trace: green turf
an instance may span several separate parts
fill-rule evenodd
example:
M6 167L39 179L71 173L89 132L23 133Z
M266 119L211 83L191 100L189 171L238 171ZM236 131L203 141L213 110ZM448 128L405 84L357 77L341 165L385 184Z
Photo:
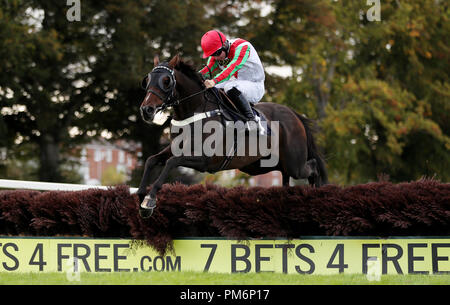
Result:
M250 274L230 274L187 272L143 273L145 272L133 273L117 273L109 274L87 273L82 273L72 276L65 273L12 273L0 272L0 284L21 285L110 285L205 285L238 285L242 284L249 285L337 285L364 285L368 284L411 285L450 285L450 275L382 275L379 281L369 281L366 276L360 275L292 275L268 273Z

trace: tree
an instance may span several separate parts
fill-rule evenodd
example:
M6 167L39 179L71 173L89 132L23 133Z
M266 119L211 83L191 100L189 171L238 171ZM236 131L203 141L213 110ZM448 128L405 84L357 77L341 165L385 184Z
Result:
M448 181L450 160L449 87L448 5L445 1L409 0L402 1L388 0L381 2L380 21L368 20L368 11L372 9L365 1L289 0L255 0L209 1L143 0L131 2L123 0L81 1L81 21L68 22L66 13L69 8L64 1L24 0L10 0L0 7L0 57L7 59L0 62L0 111L0 145L7 148L12 160L22 148L31 147L39 161L39 180L65 181L61 168L73 146L102 134L112 138L131 139L142 144L144 159L161 149L164 126L149 126L139 118L139 107L145 93L139 88L140 79L153 68L152 60L155 53L166 59L180 52L201 67L199 43L202 34L212 28L220 29L231 36L249 39L258 51L264 64L291 67L292 76L284 78L267 75L265 101L280 102L317 119L320 127L319 141L326 153L333 182L356 183L376 179L380 173L388 173L393 181L416 179L423 175L434 175Z
M65 162L61 150L70 151L78 144L104 133L115 138L126 138L136 140L143 143L143 154L146 158L160 149L160 138L164 127L145 125L139 117L139 107L144 93L139 86L141 78L152 69L152 58L157 53L167 56L183 50L186 55L201 58L195 53L201 34L212 25L207 15L202 1L158 1L144 0L135 2L110 0L101 2L81 1L81 21L68 21L66 12L72 8L63 1L14 1L6 1L0 12L1 17L0 24L1 57L9 60L1 62L0 89L0 100L3 118L0 122L3 145L10 148L13 142L20 146L31 143L36 144L36 152L39 157L39 180L44 181L64 181L60 166ZM16 151L10 149L8 153L12 154Z
M113 166L108 166L103 172L101 178L101 184L104 185L111 186L123 184L126 182L127 178L125 174L125 173L119 171Z
M43 181L59 181L64 180L60 169L61 163L61 151L63 147L69 150L71 145L77 143L70 137L69 130L79 117L90 110L86 105L86 101L89 96L87 87L83 84L89 83L89 58L94 54L89 26L68 22L65 13L67 7L61 1L11 1L2 9L1 36L3 57L11 59L4 63L0 86L6 94L0 95L0 101L7 113L4 113L4 120L9 132L14 134L16 144L20 146L35 143L39 159L39 179ZM86 19L92 18L93 12L87 6L84 13Z
M375 180L380 173L387 173L393 181L413 180L425 175L438 177L443 180L449 180L450 148L448 129L448 70L448 45L444 37L448 31L448 6L441 1L386 1L382 3L381 21L369 21L366 14L371 7L362 2L335 1L311 3L307 1L291 2L279 0L270 2L273 7L272 13L258 19L257 24L263 24L262 18L270 25L258 32L256 37L266 48L265 52L275 63L289 65L294 73L277 90L274 100L278 100L285 104L318 120L320 128L319 142L324 149L327 157L332 180L341 183L354 183Z
M448 45L443 44L445 34L448 30L448 7L441 2L417 1L388 1L382 5L381 22L371 22L363 15L359 22L355 22L354 17L348 14L352 7L335 4L339 22L351 31L348 40L343 41L350 63L337 66L337 78L333 85L333 102L330 109L330 115L324 122L325 142L335 142L338 126L347 125L347 133L340 133L340 139L364 144L365 153L360 153L349 160L342 158L335 168L347 175L346 181L358 182L375 179L379 173L387 173L393 181L400 181L417 179L424 175L434 176L445 181L449 179L450 141L448 130L448 99L442 89L448 86L448 61L441 51L448 51ZM333 147L335 152L352 150L347 143ZM344 166L349 162L362 164L363 166ZM364 134L364 139L349 138L356 135ZM328 125L331 121L340 121L341 123ZM353 3L353 13L359 7ZM361 114L348 115L356 110ZM324 144L330 149L330 145Z

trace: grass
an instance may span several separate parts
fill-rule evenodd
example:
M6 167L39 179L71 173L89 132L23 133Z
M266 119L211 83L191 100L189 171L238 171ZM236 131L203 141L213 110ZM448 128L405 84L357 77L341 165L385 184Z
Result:
M173 272L151 273L140 272L134 273L113 273L109 274L89 273L81 273L77 275L68 275L64 273L8 273L2 272L0 275L0 285L75 285L148 285L239 285L243 284L248 285L450 285L450 275L385 275L381 276L380 281L370 281L363 275L291 275L272 273L231 274L188 272Z

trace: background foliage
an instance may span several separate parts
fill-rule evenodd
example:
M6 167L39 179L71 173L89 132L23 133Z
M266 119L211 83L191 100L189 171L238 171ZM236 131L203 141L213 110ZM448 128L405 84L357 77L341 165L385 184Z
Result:
M139 109L144 93L139 86L140 79L152 68L152 57L158 53L165 59L177 53L190 58L201 68L202 62L199 42L203 33L212 28L220 29L229 36L246 38L256 47L267 70L266 93L264 100L285 104L317 120L320 128L319 141L327 158L331 181L342 184L361 183L376 180L379 175L389 176L392 181L415 180L423 176L434 176L442 181L448 181L450 176L449 75L450 67L448 37L450 30L448 2L420 0L381 0L381 21L368 21L367 11L372 7L362 0L346 1L316 0L253 0L203 1L197 0L81 1L81 22L69 22L65 15L69 8L64 0L0 0L0 176L30 180L75 182L81 178L69 171L80 144L102 134L143 143L143 159L161 149L161 137L165 126L148 126L140 119ZM288 72L282 75L270 73L275 65Z

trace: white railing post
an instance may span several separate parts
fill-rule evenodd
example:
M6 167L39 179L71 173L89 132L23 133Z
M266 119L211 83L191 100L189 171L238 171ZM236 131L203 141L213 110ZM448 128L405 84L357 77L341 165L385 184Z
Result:
M105 190L108 189L108 186L86 185L79 184L57 183L46 182L28 181L2 179L1 179L0 180L0 188L13 189L39 190L44 191L78 191L90 189L101 189ZM137 193L137 188L130 188L130 193Z

